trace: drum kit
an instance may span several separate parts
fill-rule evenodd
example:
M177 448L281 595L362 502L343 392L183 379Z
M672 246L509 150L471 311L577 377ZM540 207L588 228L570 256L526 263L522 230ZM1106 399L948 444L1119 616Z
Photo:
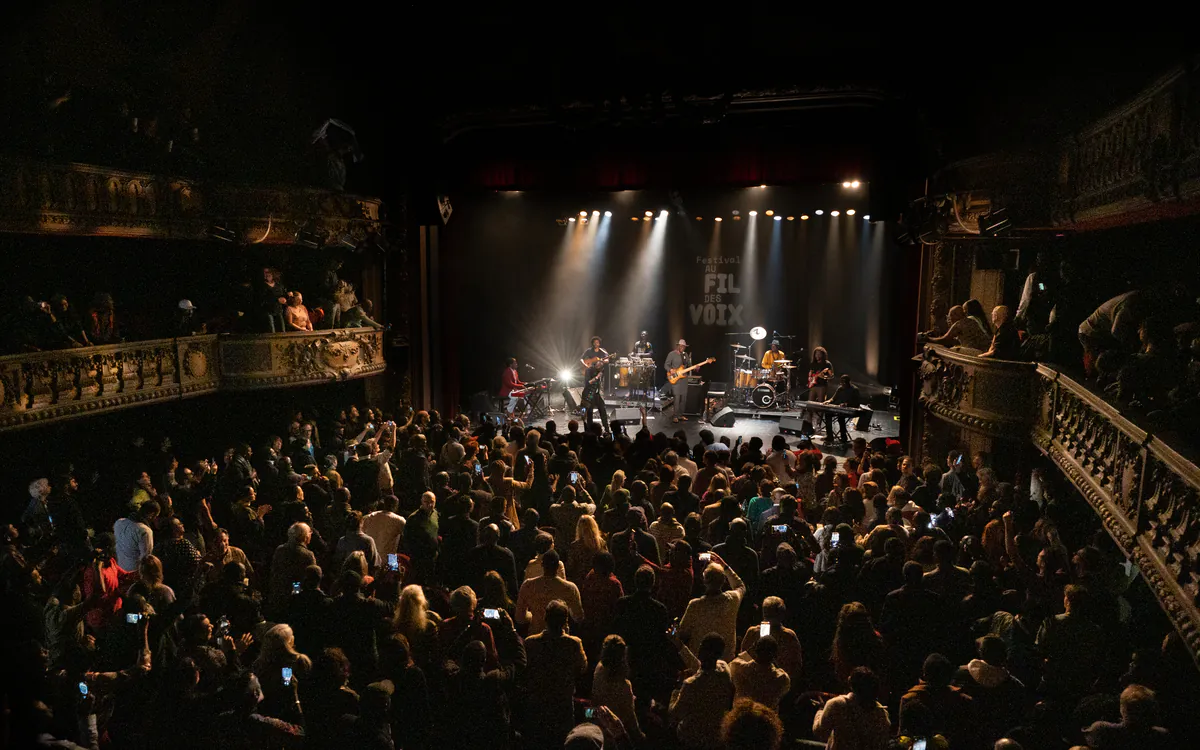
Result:
M744 403L759 409L767 409L781 404L785 409L790 404L792 375L796 367L791 359L775 359L770 368L761 368L756 358L749 354L750 345L733 342L730 346L733 351L733 373L726 403L731 404ZM767 337L766 328L756 327L749 332L750 340L761 341ZM792 338L788 336L781 337L776 334L776 338Z

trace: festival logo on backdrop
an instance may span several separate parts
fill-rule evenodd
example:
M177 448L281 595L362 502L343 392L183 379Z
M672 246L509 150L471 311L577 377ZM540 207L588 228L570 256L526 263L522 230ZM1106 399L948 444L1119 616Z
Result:
M702 302L689 304L691 323L695 326L701 325L712 326L744 326L743 317L744 306L740 301L741 290L739 286L738 278L741 272L740 265L741 258L737 256L727 257L712 257L696 256L695 263L703 268L703 289Z

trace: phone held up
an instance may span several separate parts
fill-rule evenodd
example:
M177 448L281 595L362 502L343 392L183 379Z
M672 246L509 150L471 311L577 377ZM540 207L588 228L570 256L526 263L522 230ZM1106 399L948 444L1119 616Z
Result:
M282 667L281 670L283 684L286 686L290 685L293 675L293 671L291 667Z
M387 558L387 565L389 570L393 572L398 572L399 568L398 557L398 553L388 553Z
M483 616L485 619L498 620L500 619L499 609L493 608L483 608Z
M771 634L771 624L765 621L760 623L759 630L759 634L760 638L768 636Z

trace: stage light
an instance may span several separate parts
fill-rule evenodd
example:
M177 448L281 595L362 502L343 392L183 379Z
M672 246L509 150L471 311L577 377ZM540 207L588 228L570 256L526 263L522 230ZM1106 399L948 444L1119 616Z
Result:
M753 211L753 210L749 212L749 214L752 218L753 217L757 215L757 211Z
M593 216L597 216L600 214L599 210L594 210L591 212Z
M824 211L819 209L814 212L816 214L814 215L820 216L824 214Z
M768 186L765 184L760 184L759 187L760 189L764 189Z
M739 210L733 210L732 209L731 214L736 217L737 216L741 213L740 212Z
M659 218L663 219L667 218L669 215L669 211L664 209L660 211Z
M833 217L838 217L840 214L840 212L836 210L832 210L830 215Z
M739 215L734 215L733 217L732 215L732 220L737 221L741 220L742 217Z
M588 223L588 219L587 218L583 218L579 221L581 221L581 223L586 224Z
M779 216L774 216L774 220L777 221L781 221L783 217Z
M851 183L849 181L845 181L841 184L843 188L849 188L851 187Z
M802 214L799 218L803 221L807 221L810 217L806 214Z
M651 217L653 216L653 212L648 210L644 212L644 216L647 217Z
M694 218L698 221L700 221L702 220L702 216L697 216Z
M639 221L639 217L635 216L630 218L634 221Z
M556 224L560 226L566 226L568 222L565 218L559 218L557 219L556 220Z
M714 221L719 222L723 221L722 217L718 217L720 216L716 217L715 217Z
M576 222L576 218L575 217L571 217L570 216L569 221L573 223Z
M793 221L795 217L793 216L788 216L786 217L788 221Z
M849 209L845 212L848 216L852 216L856 214L856 210L854 209Z
M579 216L584 217L588 216L587 215L587 213L585 210L581 210L579 213Z
M765 215L768 216L773 216L774 214L773 210L769 209L765 211Z
M572 380L574 373L573 369L569 368L565 368L559 371L558 377L559 381L564 383L568 383Z
M870 221L870 215L864 215L863 218L864 221Z
M850 182L850 187L856 189L860 187L860 183L858 180L854 180Z
M612 212L610 211L605 211L604 214L605 217L610 217L612 216Z

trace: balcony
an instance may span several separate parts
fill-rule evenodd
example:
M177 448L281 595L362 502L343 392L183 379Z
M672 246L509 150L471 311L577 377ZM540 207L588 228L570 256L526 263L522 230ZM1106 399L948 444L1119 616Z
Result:
M972 432L1007 440L1028 440L1049 458L1091 504L1111 536L1139 568L1195 657L1200 654L1200 469L1081 384L1049 366L1018 362L988 360L929 344L919 358L921 391L919 398L926 414Z
M223 390L247 390L316 384L368 377L382 372L387 367L382 354L383 334L379 329L364 328L258 335L208 335L134 342L106 346L0 356L0 430L10 430L74 418L85 414L104 413L145 404L161 403Z
M224 183L72 163L48 163L0 156L0 231L75 236L107 236L164 239L205 239L214 225L227 229L226 239L258 244L291 244L301 229L325 238L351 237L356 243L380 231L383 218L380 200L313 188L290 186L261 187Z

